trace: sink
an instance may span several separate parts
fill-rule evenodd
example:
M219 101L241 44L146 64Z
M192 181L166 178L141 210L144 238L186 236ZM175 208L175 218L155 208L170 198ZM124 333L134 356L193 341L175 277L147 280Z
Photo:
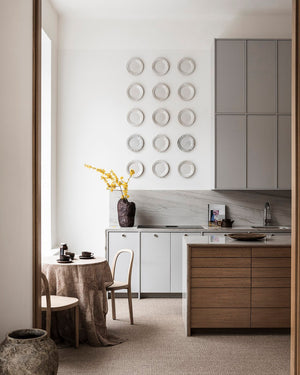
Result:
M282 230L291 230L291 227L289 226L251 226L251 228L262 229L267 229Z
M199 225L154 225L148 224L150 225L138 225L137 228L152 229L150 228L157 229L204 229L203 226Z

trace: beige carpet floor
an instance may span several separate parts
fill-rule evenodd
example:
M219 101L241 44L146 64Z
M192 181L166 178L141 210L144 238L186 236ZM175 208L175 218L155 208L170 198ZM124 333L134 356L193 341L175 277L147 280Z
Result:
M117 321L112 321L109 312L107 323L110 332L125 339L125 343L112 347L91 347L87 345L80 345L80 349L67 348L59 349L60 361L59 374L69 375L79 374L96 375L131 375L135 374L142 375L178 375L194 375L289 375L289 335L281 333L262 333L258 334L240 333L211 333L200 334L190 337L185 337L181 315L181 299L149 299L134 300L134 313L135 323L132 327L129 323L127 301L123 299L117 299Z

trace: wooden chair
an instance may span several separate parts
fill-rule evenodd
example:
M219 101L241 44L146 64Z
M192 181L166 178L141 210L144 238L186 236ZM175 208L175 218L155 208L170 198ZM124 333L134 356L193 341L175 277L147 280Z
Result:
M115 292L116 290L127 289L128 299L129 312L130 318L130 324L134 324L133 319L132 301L131 286L131 278L133 262L134 257L134 253L132 250L128 249L120 249L116 254L114 258L113 263L112 270L113 284L107 287L106 290L111 292L112 314L112 319L114 320L116 319L115 298ZM117 262L118 256L123 253L128 253L132 256L130 256L130 261L128 271L128 275L127 282L123 282L117 281L115 279L115 273Z
M78 348L79 346L79 302L77 298L73 297L69 297L53 295L50 295L49 288L49 284L47 279L44 273L41 273L41 277L44 284L45 291L45 295L41 296L41 310L46 312L46 330L50 338L51 332L51 312L61 311L70 309L74 308L75 333L75 347Z

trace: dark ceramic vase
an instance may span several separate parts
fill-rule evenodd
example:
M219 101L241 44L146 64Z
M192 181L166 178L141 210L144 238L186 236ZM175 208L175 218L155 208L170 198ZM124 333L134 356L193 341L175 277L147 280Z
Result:
M117 207L118 215L118 219L120 227L133 227L134 225L134 220L136 209L135 204L134 202L130 202L126 199L120 199L118 202Z
M58 370L58 352L54 341L49 338L46 331L39 329L23 329L9 333L0 346L0 374L7 375L56 375Z

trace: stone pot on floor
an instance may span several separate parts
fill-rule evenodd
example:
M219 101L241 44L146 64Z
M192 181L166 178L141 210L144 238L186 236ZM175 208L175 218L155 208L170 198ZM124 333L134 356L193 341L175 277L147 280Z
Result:
M133 227L134 225L134 220L136 208L134 202L130 202L126 199L120 199L118 202L117 207L118 215L118 219L120 227Z
M57 374L58 366L58 352L54 341L49 338L45 330L37 329L23 329L10 332L0 346L0 374L5 375L53 375Z

